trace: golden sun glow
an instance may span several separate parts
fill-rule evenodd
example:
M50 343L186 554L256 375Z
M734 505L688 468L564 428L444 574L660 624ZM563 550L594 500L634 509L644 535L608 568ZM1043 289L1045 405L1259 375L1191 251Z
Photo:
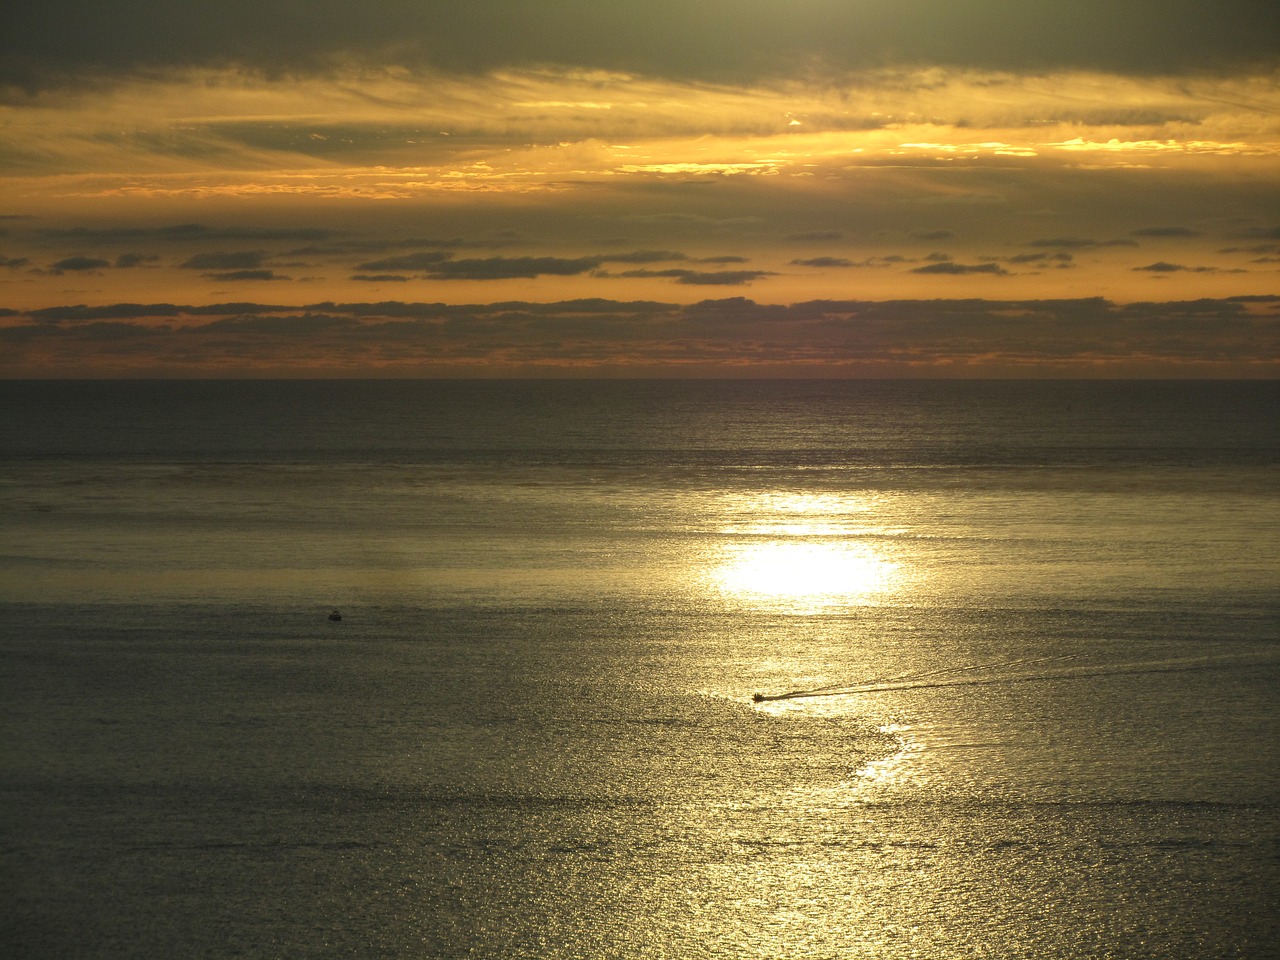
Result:
M805 612L834 606L877 602L901 584L901 568L867 538L880 538L893 532L877 522L875 498L783 490L742 498L730 498L724 502L727 523L719 531L726 538L709 577L715 590L728 599L747 604Z
M783 540L732 546L726 552L724 561L714 574L717 585L725 595L747 602L810 609L842 604L865 603L893 588L897 566L861 543Z

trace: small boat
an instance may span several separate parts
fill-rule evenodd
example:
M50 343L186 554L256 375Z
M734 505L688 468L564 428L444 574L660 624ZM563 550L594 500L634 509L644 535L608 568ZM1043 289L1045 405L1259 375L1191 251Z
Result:
M335 608L328 616L329 621L341 621L342 617L341 613Z

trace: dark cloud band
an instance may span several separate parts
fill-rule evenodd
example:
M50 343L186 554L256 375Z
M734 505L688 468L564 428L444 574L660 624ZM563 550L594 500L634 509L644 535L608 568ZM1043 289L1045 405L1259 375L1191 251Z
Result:
M793 304L770 304L734 297L687 304L594 299L547 303L517 301L483 304L321 302L300 307L228 302L201 307L162 303L61 307L0 313L0 371L9 375L61 376L89 364L126 366L133 371L227 374L243 364L280 370L343 371L356 356L368 374L385 368L432 373L519 368L635 370L726 369L860 371L991 374L1031 368L1085 376L1180 369L1275 377L1280 349L1280 296L1119 304L1100 298L1065 300L818 300Z
M327 69L344 57L466 71L549 64L631 71L656 75L721 78L795 74L797 64L845 69L922 63L1014 69L1094 68L1126 73L1176 73L1274 61L1280 28L1280 5L1252 0L1131 0L1123 4L1089 0L1050 6L1018 0L862 0L858 3L794 0L784 3L743 3L739 0L615 0L565 0L554 4L512 0L371 0L357 5L341 0L225 0L218 4L175 3L170 0L49 0L42 3L8 3L0 23L0 62L9 81L33 86L80 70L127 71L143 67L240 62L270 70Z

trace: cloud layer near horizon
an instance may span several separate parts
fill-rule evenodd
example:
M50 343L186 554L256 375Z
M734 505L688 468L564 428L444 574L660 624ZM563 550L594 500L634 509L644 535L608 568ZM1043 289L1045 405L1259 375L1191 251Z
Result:
M57 307L14 313L0 332L0 375L83 376L300 375L320 372L335 375L794 376L1012 376L1036 372L1070 376L1275 375L1280 351L1280 297L1118 305L1098 298L1054 301L815 301L780 306L738 297L686 304L589 300L548 303L315 303L300 307L246 302L197 306L160 303Z

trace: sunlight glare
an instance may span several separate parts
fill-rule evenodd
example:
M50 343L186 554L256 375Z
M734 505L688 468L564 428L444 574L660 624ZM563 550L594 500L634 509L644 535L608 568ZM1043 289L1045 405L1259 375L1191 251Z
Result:
M718 586L724 594L749 602L761 602L807 607L822 607L845 603L864 603L892 586L897 565L886 560L864 545L845 542L771 541L733 546L727 549L725 560L715 573Z

